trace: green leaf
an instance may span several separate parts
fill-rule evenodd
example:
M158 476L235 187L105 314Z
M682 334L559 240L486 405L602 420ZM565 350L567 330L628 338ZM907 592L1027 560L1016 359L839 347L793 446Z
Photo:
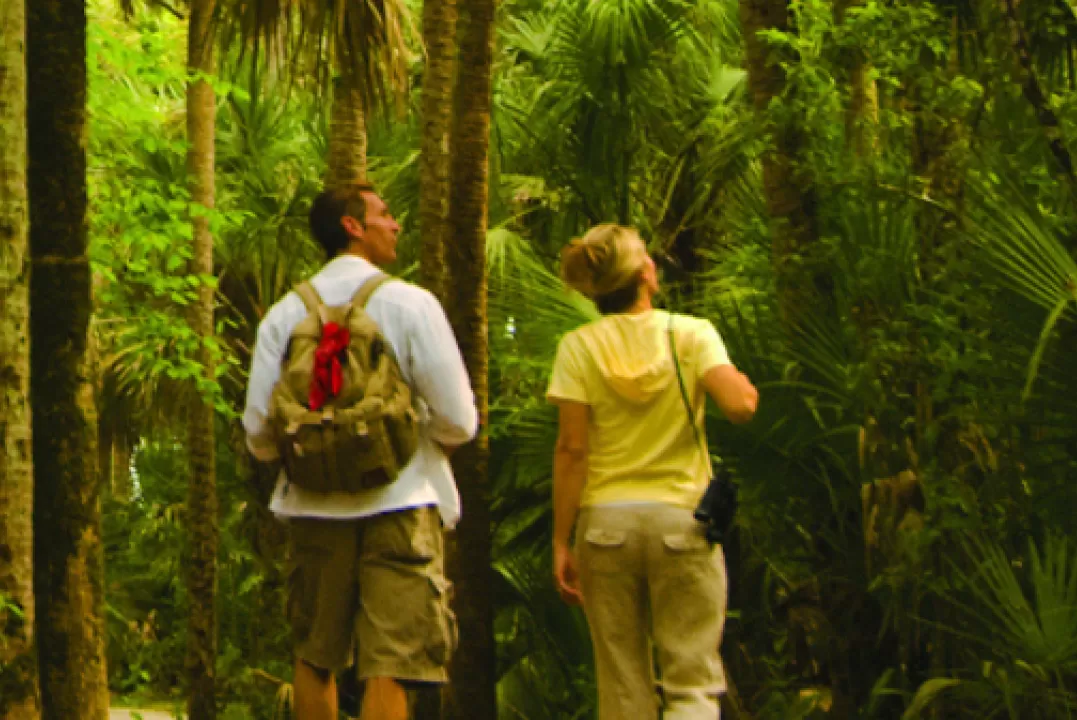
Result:
M902 715L902 720L918 720L931 703L940 695L947 690L962 684L962 681L950 678L933 678L925 682L919 687L910 704Z

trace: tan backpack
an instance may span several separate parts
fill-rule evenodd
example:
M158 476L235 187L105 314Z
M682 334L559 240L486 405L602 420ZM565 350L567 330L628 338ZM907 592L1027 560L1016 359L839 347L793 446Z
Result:
M403 380L393 350L365 309L369 296L390 277L380 272L362 284L349 303L341 307L327 307L309 281L294 288L308 310L308 316L292 331L283 361L282 374L272 393L269 421L279 445L288 481L311 492L355 492L392 483L417 450L418 424L408 385Z

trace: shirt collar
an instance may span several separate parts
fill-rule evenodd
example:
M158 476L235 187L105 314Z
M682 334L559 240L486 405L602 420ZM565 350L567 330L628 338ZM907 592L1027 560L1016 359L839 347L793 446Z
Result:
M342 253L332 259L323 266L322 272L333 276L352 273L358 270L365 270L371 272L377 269L369 260L353 254L347 253Z

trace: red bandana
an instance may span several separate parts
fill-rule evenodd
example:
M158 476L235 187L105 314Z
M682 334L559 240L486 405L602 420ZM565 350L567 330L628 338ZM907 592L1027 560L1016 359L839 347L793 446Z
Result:
M350 342L350 333L346 327L341 327L335 323L326 323L323 327L321 340L315 352L314 368L309 395L309 406L312 411L320 410L328 399L340 393L343 381L341 355Z

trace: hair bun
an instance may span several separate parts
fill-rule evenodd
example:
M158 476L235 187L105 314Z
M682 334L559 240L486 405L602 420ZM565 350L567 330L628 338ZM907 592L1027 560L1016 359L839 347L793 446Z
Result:
M569 285L586 295L592 295L594 291L596 260L594 256L594 247L584 243L581 238L575 238L561 252L562 277Z
M580 292L591 297L597 297L627 286L638 279L638 275L646 256L646 249L638 233L634 229L614 224L606 223L592 228L583 237L572 240L562 251L562 276L566 283Z

